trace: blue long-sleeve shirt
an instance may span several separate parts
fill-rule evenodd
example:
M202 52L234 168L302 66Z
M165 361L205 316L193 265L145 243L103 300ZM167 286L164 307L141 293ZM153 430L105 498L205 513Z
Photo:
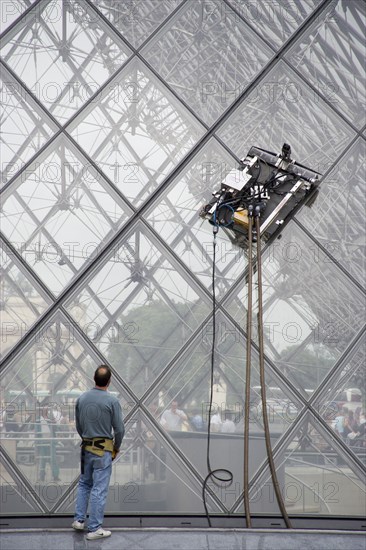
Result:
M117 451L120 448L125 430L122 415L122 410L118 399L107 391L96 388L94 388L82 394L77 400L75 411L76 428L80 437L85 438L104 437L110 439L114 439L114 446Z

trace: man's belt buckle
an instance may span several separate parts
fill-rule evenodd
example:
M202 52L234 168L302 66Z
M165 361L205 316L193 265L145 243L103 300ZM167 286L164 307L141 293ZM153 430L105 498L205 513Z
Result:
M102 450L104 450L105 444L104 446L105 440L106 439L101 439L97 440L94 440L93 445L96 448Z

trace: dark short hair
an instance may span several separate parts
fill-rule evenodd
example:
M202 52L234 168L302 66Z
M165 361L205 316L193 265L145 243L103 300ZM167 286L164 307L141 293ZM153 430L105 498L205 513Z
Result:
M100 365L96 370L94 374L94 380L96 385L100 387L105 387L109 383L111 376L111 372L110 368L106 365Z

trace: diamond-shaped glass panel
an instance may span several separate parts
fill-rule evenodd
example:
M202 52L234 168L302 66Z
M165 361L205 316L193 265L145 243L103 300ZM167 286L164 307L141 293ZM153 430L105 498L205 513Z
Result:
M76 140L131 202L138 205L147 198L188 152L203 134L203 129L156 78L137 60L133 60L98 99L98 103L89 107L68 129Z
M321 184L318 195L310 208L304 207L297 217L326 250L352 275L363 285L365 280L365 257L366 237L365 233L366 185L366 143L361 137L343 158L339 160L336 166Z
M149 407L155 418L173 441L189 459L202 476L207 475L206 453L211 391L212 320L202 327L201 334L170 370L148 399ZM231 507L243 489L243 443L246 369L245 350L246 341L242 334L227 318L220 314L216 318L216 348L213 376L210 457L212 469L223 467L223 462L234 475L232 487L226 491L224 487L218 488L213 483L209 485L226 507ZM268 418L272 444L276 443L282 435L291 425L299 413L301 405L284 386L267 365L265 382L266 386ZM266 457L258 361L258 355L253 350L251 370L249 469L252 476ZM176 419L183 414L187 417L183 422Z
M97 251L101 249L126 220L130 210L112 190L100 174L93 169L73 146L64 138L60 138L47 149L37 160L5 193L1 218L2 231L19 251L32 268L55 294L59 293L86 263L95 257Z
M146 415L139 411L126 423L126 431L121 452L113 465L106 507L107 513L120 514L122 502L124 513L136 513L157 514L184 513L188 509L194 513L203 513L202 492L201 482L188 466L177 455ZM68 498L59 511L65 513L74 513L73 499ZM210 512L219 512L220 508L214 500L208 495L208 508Z
M329 516L364 516L365 498L366 491L364 473L354 466L345 453L336 443L329 433L307 413L288 445L275 456L275 463L280 489L284 499L287 512L292 515L303 514L319 514ZM252 486L250 495L251 507L251 512L256 514L267 513L280 514L277 503L271 478L267 470Z
M10 74L7 70L2 67L1 74L1 124L0 137L1 159L1 186L13 177L23 166L48 140L56 130L56 126L41 110L22 87Z
M309 80L328 100L336 108L341 111L359 128L366 123L366 70L365 61L366 53L365 36L366 6L364 2L351 2L347 0L338 0L332 2L322 14L286 55L289 61L301 71L301 75Z
M12 515L41 513L45 511L43 506L34 497L34 491L27 486L25 486L23 481L20 481L14 473L14 469L13 464L9 465L5 460L6 455L11 462L16 461L15 442L9 438L9 441L2 441L1 447L0 464L0 482L3 493L3 502L2 509L6 503L6 512ZM2 544L6 544L4 540L4 534L2 534Z
M3 397L1 410L5 432L5 449L10 453L23 474L29 481L46 506L51 509L66 490L79 473L80 438L77 434L74 421L75 401L80 394L94 386L93 377L98 360L91 356L69 322L60 315L56 315L50 320L41 326L27 349L11 364L2 378L2 387ZM120 399L124 411L131 409L131 398L112 380L109 390ZM45 485L53 486L51 491L44 490Z
M229 171L236 167L235 161L215 140L211 140L195 158L185 171L174 181L149 211L146 218L153 227L186 264L187 268L197 276L208 289L212 290L213 237L212 227L206 220L202 220L198 215L201 208L211 200L213 191L216 191ZM240 274L244 271L247 262L243 250L233 243L223 229L217 236L216 260L215 265L215 290L217 296L223 295Z
M94 0L94 3L103 14L123 35L135 48L139 47L156 28L160 26L163 22L183 0Z
M137 395L142 395L209 313L209 304L192 282L169 257L167 252L142 224L138 224L132 232L124 238L106 262L83 288L76 290L76 297L69 300L67 308L82 329L91 338Z
M253 3L246 0L228 0L237 11L237 13L259 33L261 37L270 42L274 47L279 48L298 28L314 9L319 4L320 0L301 0L301 2L285 2L262 0L257 0Z
M51 2L43 0L21 20L15 28L5 36L0 55L41 102L59 120L64 122L70 118L99 88L121 65L128 58L129 50L87 3L77 0L55 0Z
M363 338L357 348L351 352L351 358L340 368L327 386L316 399L313 405L334 432L361 461L365 462L366 434L365 431L366 423L365 416L366 394L366 380L365 375L366 351L365 338Z
M1 278L0 289L1 335L0 358L8 352L26 333L45 310L50 303L49 299L38 287L29 274L24 271L13 259L10 252L0 247L0 270Z
M188 105L208 124L212 124L241 93L251 80L262 68L274 53L226 4L211 2L199 2L189 0L176 15L143 50L144 57Z
M258 85L234 112L220 129L218 134L241 159L253 145L257 146L270 151L281 152L283 143L289 143L292 149L292 155L295 160L310 167L320 173L324 173L324 168L338 156L354 134L332 110L329 106L294 73L281 61Z
M276 241L263 255L263 315L265 346L265 352L274 362L288 379L308 398L321 383L323 379L363 326L364 322L363 295L346 277L292 221L285 229L280 241ZM246 312L247 288L241 285L241 291L229 300L226 306L231 315L245 328L246 324ZM253 300L253 338L257 341L257 298L256 291Z

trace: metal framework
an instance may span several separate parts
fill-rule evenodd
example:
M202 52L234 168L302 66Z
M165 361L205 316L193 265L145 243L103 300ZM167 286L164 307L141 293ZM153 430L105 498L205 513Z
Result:
M361 396L360 407L365 407L364 227L365 135L364 4L345 0L292 2L287 9L279 2L257 2L255 15L241 0L22 0L1 34L2 123L1 208L1 331L2 483L11 496L5 514L70 514L77 477L77 445L68 429L60 430L57 452L61 468L61 483L51 497L40 482L35 426L44 403L51 401L70 420L74 394L89 386L96 363L109 362L114 372L114 388L122 401L127 425L126 451L115 467L114 482L123 495L109 502L109 513L202 514L201 488L204 478L205 433L170 434L159 424L160 414L177 398L193 417L208 400L208 368L212 322L212 239L196 212L252 144L276 151L283 141L290 142L298 160L326 174L312 208L305 206L283 230L282 239L268 243L262 248L264 344L271 436L288 514L344 515L350 509L346 483L353 484L351 516L363 516L366 447L353 445L336 434L328 408L344 391L357 387ZM216 269L217 317L217 399L222 394L221 415L235 415L238 435L214 434L214 461L226 460L234 473L234 490L208 486L208 508L217 518L243 514L242 469L241 445L245 373L247 262L245 255L220 231ZM249 473L253 514L279 514L274 502L263 493L270 484L263 440L263 415L258 407L260 391L256 323L253 319L250 439L256 441L259 460L250 456ZM337 502L328 497L329 482L338 485ZM183 495L173 504L166 496L166 487ZM296 485L303 492L299 502L286 490ZM225 445L230 445L234 456L225 457ZM154 498L147 497L154 485Z

